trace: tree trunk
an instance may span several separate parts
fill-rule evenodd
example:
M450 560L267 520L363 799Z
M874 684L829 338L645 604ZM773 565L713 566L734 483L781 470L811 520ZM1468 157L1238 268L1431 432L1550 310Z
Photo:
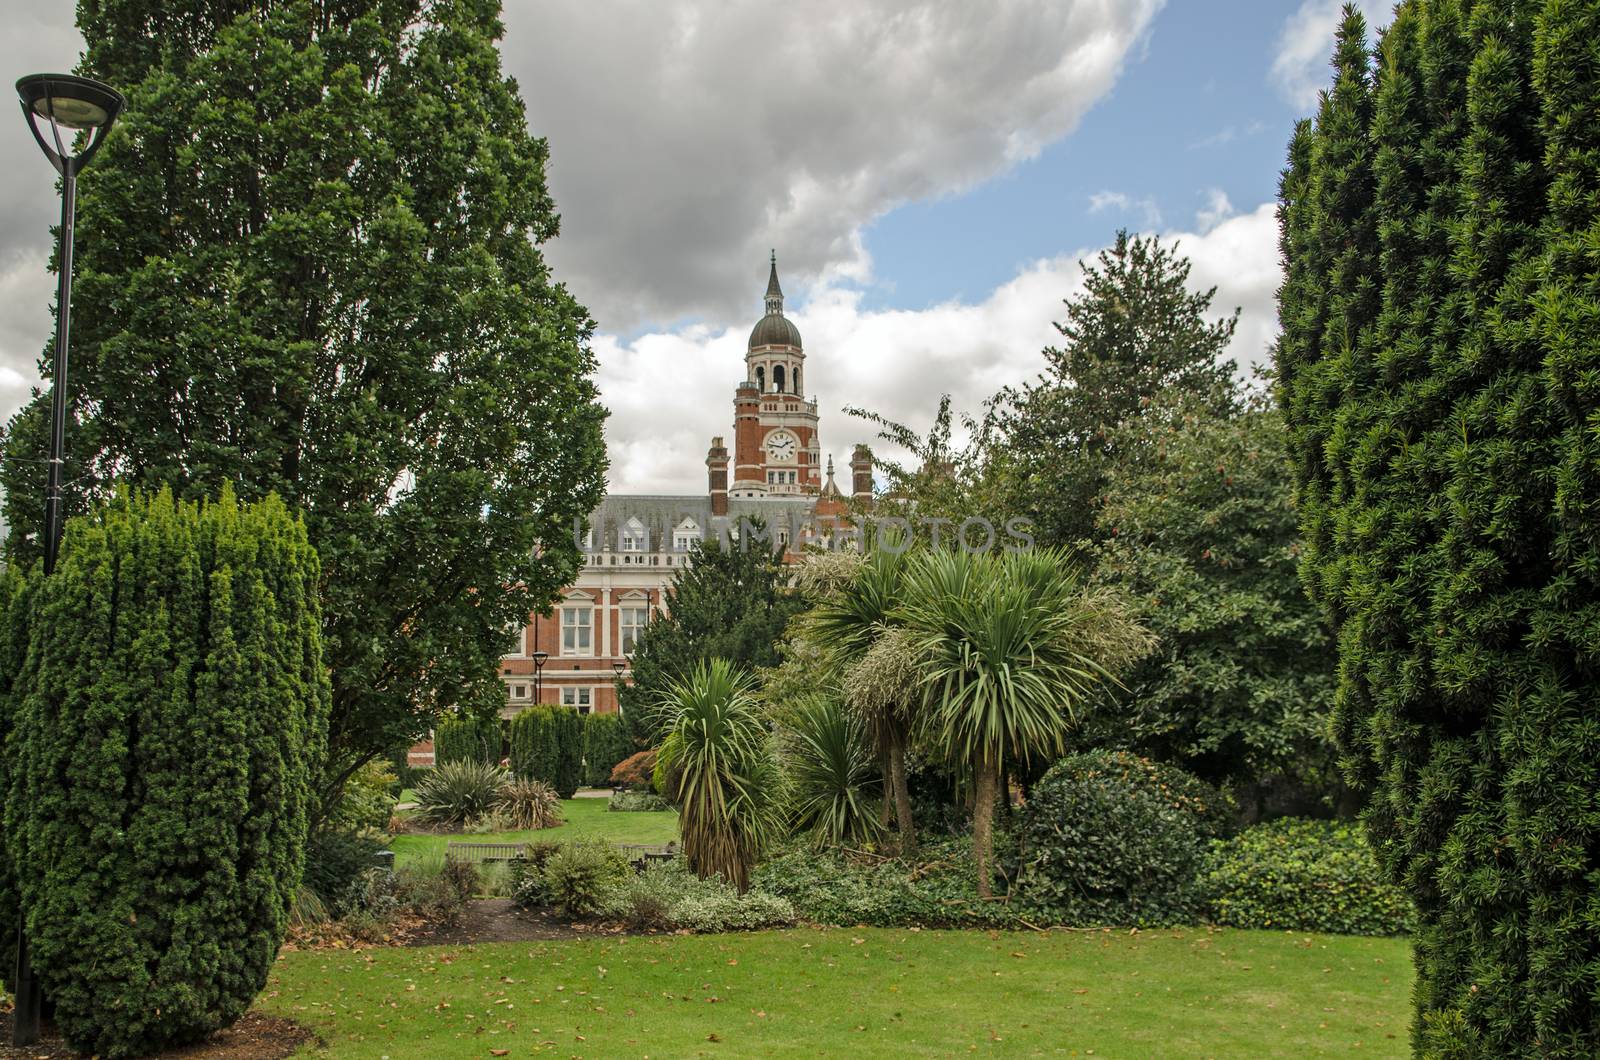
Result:
M979 895L984 898L992 898L992 857L993 843L992 824L998 772L995 763L981 758L975 765L975 785L973 809L973 845L977 863Z
M880 812L880 823L886 831L893 816L894 785L893 780L893 761L890 749L886 746L880 752L880 767L883 784Z
M905 765L905 748L903 738L897 738L889 747L890 775L897 823L900 834L900 852L902 856L911 856L918 850Z

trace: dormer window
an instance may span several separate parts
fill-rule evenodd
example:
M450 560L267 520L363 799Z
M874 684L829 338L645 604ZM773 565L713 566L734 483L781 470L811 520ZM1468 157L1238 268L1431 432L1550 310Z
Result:
M642 552L646 550L648 534L642 523L636 518L630 518L622 528L620 534L620 550L624 552Z
M680 552L686 552L692 549L695 544L702 540L702 533L698 525L692 518L686 517L674 528L673 544L674 550Z

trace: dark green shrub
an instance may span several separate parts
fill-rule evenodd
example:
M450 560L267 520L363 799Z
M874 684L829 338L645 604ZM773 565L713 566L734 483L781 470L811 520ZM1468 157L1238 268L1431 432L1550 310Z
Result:
M572 798L583 779L583 717L570 708L553 705L540 705L523 711L511 722L511 769L520 778L541 780L551 785L562 799Z
M627 861L618 850L600 840L564 844L546 860L543 872L544 891L550 904L567 917L584 918L605 915L614 911L622 885L631 871Z
M463 826L468 825L494 810L510 777L503 768L477 760L463 759L435 767L419 781L415 793L418 817L436 824Z
M1358 935L1394 935L1409 932L1414 912L1405 893L1385 879L1359 825L1322 820L1282 819L1251 828L1234 838L1213 844L1200 883L1217 923L1235 927L1284 929Z
M435 766L453 762L468 761L497 765L501 760L502 729L498 718L459 716L441 720L436 726L434 732Z
M396 873L396 896L401 907L433 924L450 925L455 923L478 890L479 874L476 866L468 862L445 859L402 866Z
M618 790L613 792L608 801L608 811L629 812L658 812L671 810L670 804L650 791Z
M313 771L323 751L330 692L322 654L318 562L301 525L276 497L242 507L226 489L218 501L201 506L120 492L107 508L68 524L57 571L34 587L30 647L17 687L24 688L10 735L6 833L40 981L62 1034L74 1048L104 1056L141 1055L198 1039L238 1018L262 988L286 929L291 901L302 880Z
M613 768L633 753L633 745L624 720L619 714L602 714L592 713L583 717L584 763L584 785L590 787L602 787L609 784Z
M1207 841L1220 833L1231 818L1224 796L1181 771L1120 752L1092 752L1060 759L1033 787L1020 815L1022 887L1026 901L1054 922L1081 925L1144 925L1194 921L1204 913L1204 904L1194 886Z
M24 686L17 686L16 679L22 671L28 640L28 622L32 605L28 593L38 579L25 579L13 563L0 567L0 751L4 749L13 725ZM19 913L17 884L5 825L0 821L0 986L13 976L16 957L16 929ZM0 752L0 794L9 790L8 772L9 756Z
M343 831L321 831L312 835L307 845L302 889L308 889L316 894L329 914L336 918L343 917L351 911L352 896L363 873L375 866L378 853L387 847L375 834Z

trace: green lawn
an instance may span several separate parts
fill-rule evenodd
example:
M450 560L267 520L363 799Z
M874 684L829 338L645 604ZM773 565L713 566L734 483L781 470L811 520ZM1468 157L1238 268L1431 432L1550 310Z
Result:
M587 798L564 800L562 806L565 823L554 829L473 835L441 835L405 834L394 837L392 844L398 866L417 858L442 857L449 841L498 842L523 842L531 840L563 840L600 838L613 843L661 844L676 839L677 815L672 811L650 812L609 812L606 799Z
M860 928L444 947L289 953L278 965L259 1007L313 1026L329 1045L303 1054L358 1058L486 1057L503 1048L512 1056L942 1056L975 1052L1000 1056L1191 1057L1406 1057L1411 965L1407 941L1188 928L1144 933L1003 933L891 930Z

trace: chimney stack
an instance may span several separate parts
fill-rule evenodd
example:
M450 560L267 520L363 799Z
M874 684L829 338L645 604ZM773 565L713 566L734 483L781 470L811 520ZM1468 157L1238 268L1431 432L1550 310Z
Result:
M712 440L706 462L708 469L709 492L712 514L721 516L728 514L728 478L729 456L722 436L715 436Z
M873 498L873 462L870 450L865 444L858 444L853 451L850 463L852 474L852 499L859 503L870 504Z

